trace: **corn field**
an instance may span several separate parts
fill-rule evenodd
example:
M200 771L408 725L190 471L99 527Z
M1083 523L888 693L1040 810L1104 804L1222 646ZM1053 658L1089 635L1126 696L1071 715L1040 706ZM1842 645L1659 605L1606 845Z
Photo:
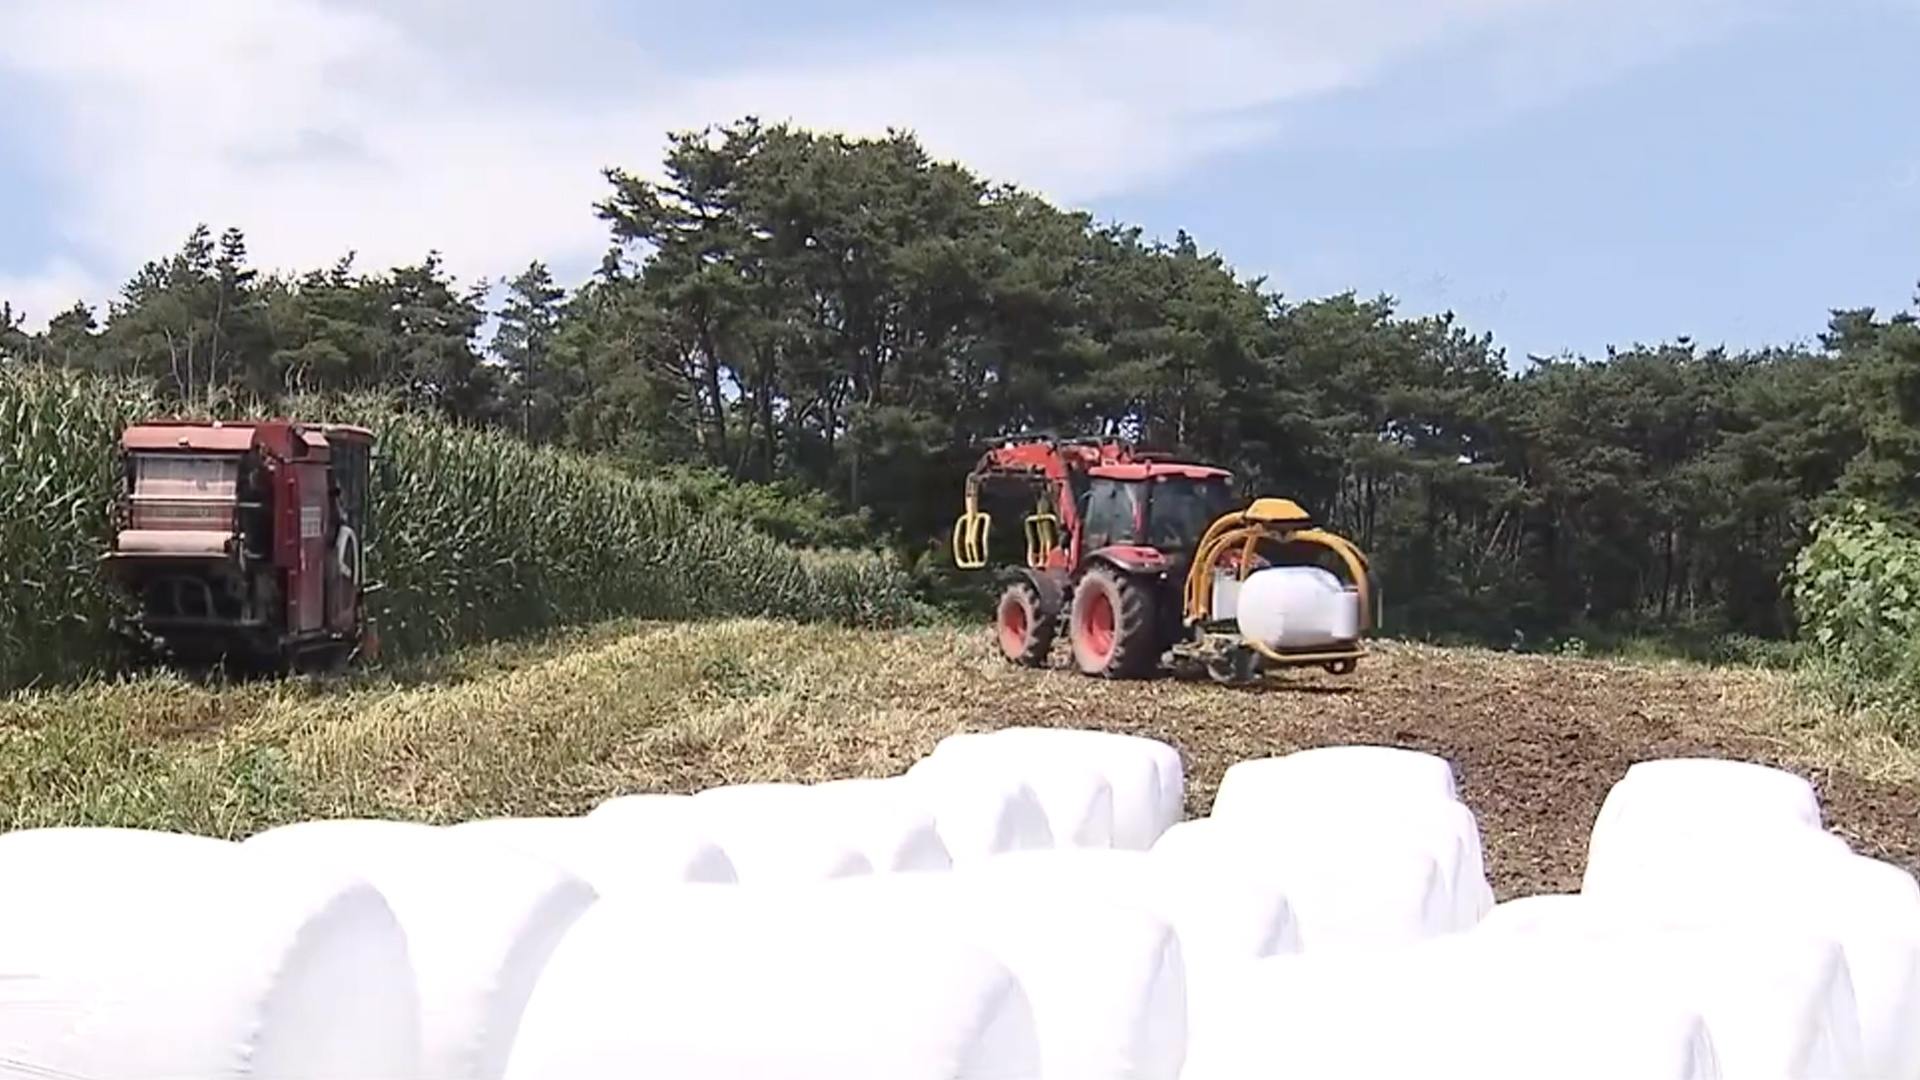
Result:
M642 480L600 463L365 402L300 402L290 411L305 418L367 424L380 438L373 482L373 538L368 550L370 577L386 587L372 598L385 656L418 656L473 642L620 617L670 619L758 616L864 625L887 625L907 619L913 606L906 574L875 553L798 551L731 522L698 516L665 484ZM145 385L66 372L0 369L0 596L0 691L101 673L121 662L109 624L124 603L101 572L112 495L114 443L127 423L170 412Z

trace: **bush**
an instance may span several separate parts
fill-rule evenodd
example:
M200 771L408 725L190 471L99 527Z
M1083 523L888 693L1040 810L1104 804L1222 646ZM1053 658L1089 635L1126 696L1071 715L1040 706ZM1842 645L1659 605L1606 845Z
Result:
M1886 521L1860 502L1820 523L1791 568L1791 595L1807 658L1802 667L1812 689L1839 708L1884 710L1897 736L1906 739L1918 734L1911 713L1920 706L1920 536Z
M808 551L789 547L732 517L700 510L671 483L639 479L601 463L359 399L296 403L295 415L367 423L379 436L368 574L387 587L373 599L387 655L416 656L471 642L618 617L674 619L755 616L874 625L904 622L915 612L906 574L878 553ZM0 688L71 677L110 668L115 659L109 619L122 603L100 570L112 488L112 447L124 424L166 410L144 385L65 372L0 370L0 499L13 510L0 520L0 547L9 567L0 612Z

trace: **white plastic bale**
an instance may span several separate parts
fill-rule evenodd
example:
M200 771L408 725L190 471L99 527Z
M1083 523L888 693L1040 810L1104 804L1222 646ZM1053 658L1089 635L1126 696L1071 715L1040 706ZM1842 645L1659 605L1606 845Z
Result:
M691 796L676 794L644 793L612 797L599 804L584 817L597 826L616 826L628 840L636 841L651 833L663 831L673 834L677 842L681 837L692 836L710 840L699 829Z
M1321 799L1336 799L1342 802L1369 802L1387 799L1426 798L1458 800L1458 788L1453 768L1446 759L1421 751L1381 745L1341 745L1310 748L1279 757L1238 761L1223 774L1211 813L1217 817L1243 795L1263 796L1271 792L1293 790Z
M931 769L897 778L912 786L913 795L932 811L940 837L957 867L971 860L1014 851L1052 848L1056 844L1047 813L1030 784L1000 771L986 772Z
M1877 1079L1889 1075L1870 1069L1847 952L1836 936L1800 925L1765 922L1731 910L1705 922L1694 916L1633 909L1584 897L1563 897L1514 917L1491 918L1471 936L1478 940L1510 942L1543 961L1577 955L1588 969L1604 962L1636 973L1648 984L1678 995L1707 1019L1726 1075L1813 1080Z
M1184 821L1167 831L1153 849L1153 857L1174 861L1177 866L1216 867L1251 875L1284 893L1294 912L1303 951L1311 953L1364 949L1407 943L1459 931L1458 907L1445 875L1431 854L1419 844L1380 838L1364 850L1357 850L1346 840L1318 834L1268 838L1266 843L1252 841L1244 830L1225 827L1215 820Z
M429 1080L491 1080L501 1075L525 1004L549 956L570 927L598 898L591 885L552 863L498 845L462 838L429 826L390 821L344 819L306 822L262 832L242 846L292 863L335 867L364 876L382 892L405 928L421 999L424 1075Z
M1588 857L1582 880L1582 893L1605 892L1622 880L1635 889L1664 881L1679 889L1711 872L1771 873L1766 867L1820 866L1854 857L1844 840L1835 834L1793 823L1778 822L1765 826L1731 821L1722 829L1699 820L1649 813L1616 817L1610 829L1596 828L1590 837ZM1653 810L1642 802L1641 810Z
M261 1080L356 1080L420 1076L420 1017L405 933L379 891L357 876L320 868L284 868L231 842L171 833L116 829L46 829L0 833L0 1075L128 1080L168 1077L246 1077Z
M1277 566L1260 569L1238 583L1234 615L1243 636L1274 648L1299 649L1326 647L1358 638L1362 616L1359 594L1330 571L1317 566Z
M604 818L533 817L484 819L451 826L448 831L458 837L498 844L549 861L587 882L603 898L685 883L730 884L738 880L732 861L718 844L690 829L660 828L628 830Z
M1386 1077L1418 1077L1422 1080L1579 1080L1718 1080L1722 1076L1711 1033L1694 1008L1616 966L1582 964L1570 953L1551 962L1461 936L1406 947L1331 957L1281 957L1243 965L1220 990L1194 998L1185 1080L1236 1080L1253 1077L1312 1077L1316 1080L1373 1080Z
M607 900L583 917L556 953L528 1007L507 1073L508 1080L588 1078L663 1080L1035 1080L1039 1075L1039 1047L1032 1008L1018 980L988 952L914 911L883 919L871 911L851 912L832 898L835 886L724 890L696 885L638 900ZM942 875L889 875L878 880L907 880Z
M1920 894L1911 875L1889 864L1861 856L1806 852L1798 860L1789 853L1758 852L1744 858L1721 850L1684 861L1638 864L1606 877L1584 895L1585 909L1568 908L1568 919L1633 918L1683 926L1745 926L1753 935L1806 933L1831 938L1843 949L1852 983L1866 1077L1914 1080L1920 1071L1920 931Z
M1030 787L1046 815L1051 836L1056 846L1108 848L1113 845L1115 806L1114 790L1102 771L1086 763L1067 759L1054 748L1029 746L987 738L943 743L940 750L910 767L904 779L918 780L938 771L953 773L949 780L963 784L987 772Z
M962 872L1006 888L1011 896L1043 897L1049 902L1108 903L1121 899L1139 903L1172 925L1180 938L1182 956L1190 983L1195 972L1300 951L1300 936L1290 903L1282 891L1257 877L1220 865L1184 865L1143 852L1063 848L1047 851L1013 853L975 862Z
M913 784L900 777L835 780L821 783L812 788L822 797L836 800L835 810L848 817L852 831L877 873L947 871L953 867L953 858L940 834L934 814Z
M870 874L874 866L848 828L844 815L831 815L802 785L742 784L712 788L694 795L687 803L694 828L717 839L732 858L741 885L788 885Z
M1703 783L1691 786L1681 782L1694 770L1676 769L1670 773L1654 772L1638 779L1631 773L1609 790L1589 834L1588 866L1603 866L1614 857L1635 860L1647 846L1675 843L1715 846L1738 844L1763 848L1785 843L1822 845L1839 854L1850 851L1843 839L1807 821L1804 804L1788 796L1797 777L1778 773L1782 780L1763 779L1743 790L1739 783ZM1698 772L1704 779L1750 778L1754 775L1734 769L1723 772L1709 768ZM1754 767L1762 778L1774 772ZM1713 765L1739 765L1732 762L1704 762Z
M874 865L849 838L822 831L817 821L803 821L764 812L770 799L791 799L789 792L800 785L746 784L709 789L696 796L655 795L623 796L604 802L587 816L594 824L618 828L635 841L657 830L688 832L712 840L728 853L740 884L784 884L871 873Z
M1693 793L1710 802L1738 808L1744 815L1788 817L1811 828L1822 828L1823 818L1816 790L1808 780L1789 771L1745 761L1715 758L1673 758L1642 761L1631 764L1621 782L1643 790L1675 790Z
M1471 931L1484 937L1493 935L1536 931L1565 925L1566 920L1583 917L1576 909L1583 909L1589 901L1579 894L1538 894L1513 899L1497 904Z
M836 844L852 844L866 857L874 872L950 870L953 860L940 836L933 813L917 795L918 789L901 778L840 780L814 784L765 783L730 785L699 792L692 801L696 807L726 806L730 812L788 818L792 827L801 827Z
M1454 904L1454 928L1463 929L1475 924L1493 905L1493 891L1485 872L1480 832L1473 811L1458 801L1411 794L1401 798L1354 800L1281 783L1266 787L1241 784L1234 799L1207 819L1209 826L1236 831L1242 844L1283 847L1306 840L1348 843L1356 852L1412 844L1431 854L1439 868Z
M1052 893L1009 889L993 877L964 870L949 875L894 875L833 884L830 889L849 913L883 919L917 918L935 920L985 947L1014 973L1031 1001L1041 1047L1040 1077L1084 1080L1176 1080L1185 1058L1187 982L1179 938L1172 924L1131 898L1109 897L1103 901L1084 892Z
M1183 760L1177 748L1165 742L1143 736L1084 729L1019 726L995 731L991 737L1059 749L1072 759L1085 761L1101 769L1115 793L1115 829L1113 846L1125 850L1147 851L1162 832L1184 818L1186 788ZM1143 762L1150 765L1157 797L1149 798Z

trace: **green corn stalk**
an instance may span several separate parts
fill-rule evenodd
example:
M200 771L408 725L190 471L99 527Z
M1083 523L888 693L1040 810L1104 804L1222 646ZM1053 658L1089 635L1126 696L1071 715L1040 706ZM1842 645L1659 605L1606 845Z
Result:
M380 437L373 485L375 529L368 553L370 575L386 586L373 600L385 656L417 657L472 643L616 618L682 619L753 616L862 625L892 625L910 619L914 605L905 571L878 553L796 551L735 522L699 517L664 483L639 479L599 462L405 411L373 397L298 400L287 410L302 418L363 423ZM99 557L108 539L114 443L126 424L170 412L147 384L68 372L28 369L0 371L0 691L111 671L120 660L109 626L126 602L101 572ZM236 415L258 418L264 410L237 406Z

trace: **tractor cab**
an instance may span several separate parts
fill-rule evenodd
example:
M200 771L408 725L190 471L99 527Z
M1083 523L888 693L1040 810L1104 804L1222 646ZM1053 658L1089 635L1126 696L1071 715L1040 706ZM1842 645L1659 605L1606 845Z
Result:
M1082 526L1081 551L1092 551L1113 546L1152 548L1168 556L1192 553L1210 524L1240 507L1228 471L1204 466L1158 463L1133 463L1098 466L1080 475L1082 491L1076 493Z

